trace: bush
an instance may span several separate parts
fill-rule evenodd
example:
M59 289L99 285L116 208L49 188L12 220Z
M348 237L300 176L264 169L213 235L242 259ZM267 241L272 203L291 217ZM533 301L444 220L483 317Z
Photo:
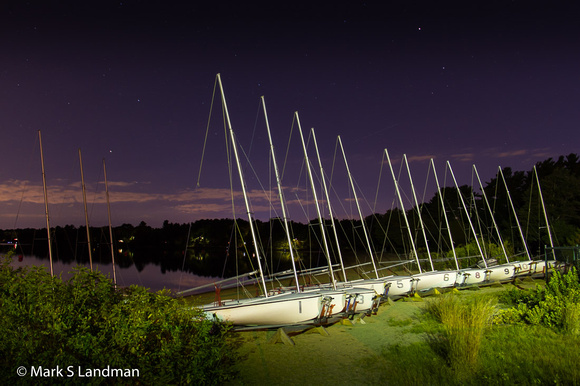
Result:
M151 384L188 384L219 384L233 378L232 367L237 356L226 327L200 319L200 310L189 308L163 290L152 294L142 287L134 286L118 292L111 281L99 272L92 272L85 268L77 268L68 283L57 277L53 278L41 266L15 270L10 266L7 258L0 265L0 379L53 383L57 379L45 378L18 378L16 370L20 365L29 370L33 367L73 369L74 375L65 371L62 380L77 383L79 371L108 368L119 369L138 369L139 379L83 378L93 382L124 382Z
M535 325L542 325L550 328L559 329L576 335L580 334L580 285L576 271L573 267L569 272L565 274L555 271L551 279L544 288L538 285L533 291L524 291L513 289L502 296L502 300L509 304L514 305L514 308L501 311L493 322L499 324L524 323Z

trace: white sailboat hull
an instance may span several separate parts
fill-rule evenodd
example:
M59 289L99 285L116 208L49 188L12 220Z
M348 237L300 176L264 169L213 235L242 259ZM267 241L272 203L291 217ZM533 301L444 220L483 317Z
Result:
M317 293L327 298L328 304L323 315L328 317L337 315L344 311L347 304L347 295L344 290L352 288L352 286L347 284L334 290L331 284L324 284L317 286L301 287L301 293L310 294ZM276 289L278 294L280 294L296 292L296 286L292 287L280 287Z
M272 296L234 300L226 300L221 302L221 305L207 305L202 307L205 313L207 318L215 318L220 321L229 322L238 326L267 326L290 325L310 322L318 318L323 310L324 301L323 296L319 293L284 293Z
M333 291L330 284L325 284L319 287L306 287L302 289L303 293L313 293L317 291L328 298L332 298L328 303L323 316L329 317L333 317L346 312L354 313L365 312L373 308L373 301L378 296L375 289L371 286L380 284L373 280L369 280L367 285L364 284L367 280L356 281L356 287L354 282L344 282L336 283L337 289ZM381 288L384 290L384 281Z
M430 272L426 272L419 274L413 275L413 277L416 281L415 290L418 291L422 291L427 290L433 288L446 288L455 286L457 278L457 271L432 271Z
M482 284L488 280L488 270L484 268L469 268L465 269L460 269L458 272L456 284L459 286L466 286Z
M489 281L504 281L513 279L515 277L516 267L514 264L503 264L501 265L488 267L489 275L488 277Z
M385 283L390 285L387 291L387 296L402 296L407 295L413 292L414 288L414 278L410 276L400 276L392 275L385 277L381 278L381 280L385 280Z
M386 280L382 279L363 279L355 280L348 282L351 286L373 290L377 296L384 297L387 293L388 289L386 287Z
M377 294L374 289L370 289L361 287L354 287L346 290L347 300L346 312L348 313L352 312L357 313L366 313L371 311L378 306Z
M347 299L345 291L341 290L306 288L300 293L307 294L318 294L324 298L328 299L326 308L319 313L325 312L322 316L329 317L336 316L341 313L345 311Z
M526 261L521 261L511 262L509 263L515 265L516 269L515 275L518 276L530 275L532 272L533 267L535 266L535 262L534 262L530 260Z
M530 273L533 274L545 274L546 272L546 267L548 267L548 269L554 269L557 265L557 261L553 260L549 260L546 265L546 260L535 260L530 263Z

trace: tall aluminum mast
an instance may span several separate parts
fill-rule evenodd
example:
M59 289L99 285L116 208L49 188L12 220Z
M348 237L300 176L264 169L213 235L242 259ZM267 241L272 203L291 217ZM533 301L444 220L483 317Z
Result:
M217 74L217 79L220 89L222 102L226 116L226 120L230 136L235 157L242 190L252 237L260 274L262 284L265 297L268 297L267 288L265 282L257 240L253 219L247 194L245 182L242 169L239 158L236 139L232 127L230 119L220 74Z
M271 150L271 154L276 178L280 203L282 212L283 220L287 238L295 280L297 288L297 292L301 292L296 268L295 265L295 261L294 252L292 244L285 206L285 202L282 189L281 181L277 165L273 143L265 104L264 96L262 96L261 99L267 130Z
M106 169L105 163L105 159L103 159L103 166L105 186L106 201L107 205L108 219L108 224L110 240L110 249L112 261L113 280L115 289L117 285L116 272L115 259L112 228L111 222L111 218L110 203L108 185Z
M440 199L441 207L443 212L445 223L447 228L453 255L456 265L457 270L461 269L460 268L458 262L457 256L454 245L451 231L450 226L446 212L445 207L444 201L441 192L441 188L438 179L433 159L429 159L432 166L435 180L436 181L437 191Z
M515 208L508 188L507 183L503 174L501 166L499 168L499 174L501 175L506 191L514 216L518 229L528 260L531 260L529 252L525 238L519 222Z
M422 232L424 239L427 252L432 272L435 270L433 265L432 258L428 244L428 241L423 221L422 219L420 206L417 198L410 170L409 164L407 158L405 153L403 157L406 167L414 199L418 217Z
M397 181L387 149L385 149L385 154L387 158L392 176L395 186L396 192L403 215L408 232L410 241L419 271L419 273L422 273L422 269L419 260L418 255L415 244L413 240L413 236L410 227L404 206L404 204L400 193L398 181Z
M349 167L346 157L345 153L340 136L338 136L338 140L343 156L346 168L354 198L362 225L365 238L370 257L372 262L374 271L377 279L379 278L379 276L375 261L373 254L373 250L367 230L358 199Z
M43 187L45 207L45 213L47 229L48 250L49 256L50 266L50 270L51 276L54 276L53 266L52 245L49 216L48 199L47 189L46 182L45 169L43 151L41 133L39 129L38 133L40 149L41 163L42 173Z
M498 239L507 262L508 263L510 262L500 233L499 228L495 220L495 217L488 200L481 180L475 165L473 165L473 169L475 173L478 180L481 191L485 202L491 217L494 228L495 228Z
M476 244L485 266L485 268L488 268L486 259L482 250L481 246L479 242L478 237L472 222L469 216L469 212L468 211L464 200L458 185L452 169L449 161L447 161L447 166L450 171L459 197L467 217L470 228L474 236Z
M346 283L347 279L346 274L340 246L333 213L328 190L325 177L325 174L321 160L315 134L314 129L311 130L313 141L315 148L320 170L322 183L324 192L328 207L329 215L331 220L331 224L337 247L337 251L343 276L343 279Z
M83 200L86 229L86 233L88 246L90 270L93 271L92 256L92 252L90 234L89 222L87 208L86 192L84 179L83 166L82 159L81 150L79 147L78 151L80 166L81 180Z
M329 274L333 289L336 289L336 280L334 276L331 259L330 258L330 253L325 231L324 220L320 208L313 177L306 147L299 119L298 112L295 112L295 116L297 123L299 131L309 178L311 185L318 215L321 232L321 234L329 268Z

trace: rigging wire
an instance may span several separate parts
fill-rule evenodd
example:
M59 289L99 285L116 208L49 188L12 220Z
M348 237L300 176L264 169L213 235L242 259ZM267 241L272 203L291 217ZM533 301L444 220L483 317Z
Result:
M203 163L208 137L210 127L210 123L214 104L216 92L217 84L217 77L215 78L211 101L209 113L204 140L201 157L197 180L196 187L200 187L200 182ZM223 105L222 108L223 110ZM224 119L225 121L225 116Z

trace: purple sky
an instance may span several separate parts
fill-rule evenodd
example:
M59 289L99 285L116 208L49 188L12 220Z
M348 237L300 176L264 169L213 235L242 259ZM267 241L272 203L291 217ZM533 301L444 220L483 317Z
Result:
M91 226L107 224L101 159L106 158L113 224L146 222L159 227L164 220L183 223L199 219L232 217L220 114L213 114L199 189L196 184L215 76L221 72L234 129L265 190L276 186L268 161L268 143L262 114L258 115L260 95L265 96L280 168L287 158L284 183L290 218L300 222L316 214L309 203L300 145L295 128L289 143L293 113L298 110L305 135L314 126L327 174L334 168L332 206L339 218L354 215L342 159L333 164L337 135L342 137L350 167L364 203L363 214L390 209L395 189L387 168L380 174L384 151L387 147L398 171L403 153L408 156L419 198L428 184L427 200L433 195L433 180L426 180L429 158L434 158L442 181L445 161L450 160L460 184L472 184L471 167L475 163L484 182L491 179L500 165L528 171L535 162L579 151L580 93L580 28L577 9L559 2L465 2L464 6L450 2L405 1L394 7L380 2L327 2L327 7L271 2L267 5L168 5L164 2L128 1L32 1L0 6L0 228L45 226L37 130L42 132L52 225L84 225L78 149L82 151ZM256 178L246 169L255 215L262 219L281 214L271 212ZM236 216L243 217L245 212L237 201ZM310 157L315 161L314 148L309 145Z

